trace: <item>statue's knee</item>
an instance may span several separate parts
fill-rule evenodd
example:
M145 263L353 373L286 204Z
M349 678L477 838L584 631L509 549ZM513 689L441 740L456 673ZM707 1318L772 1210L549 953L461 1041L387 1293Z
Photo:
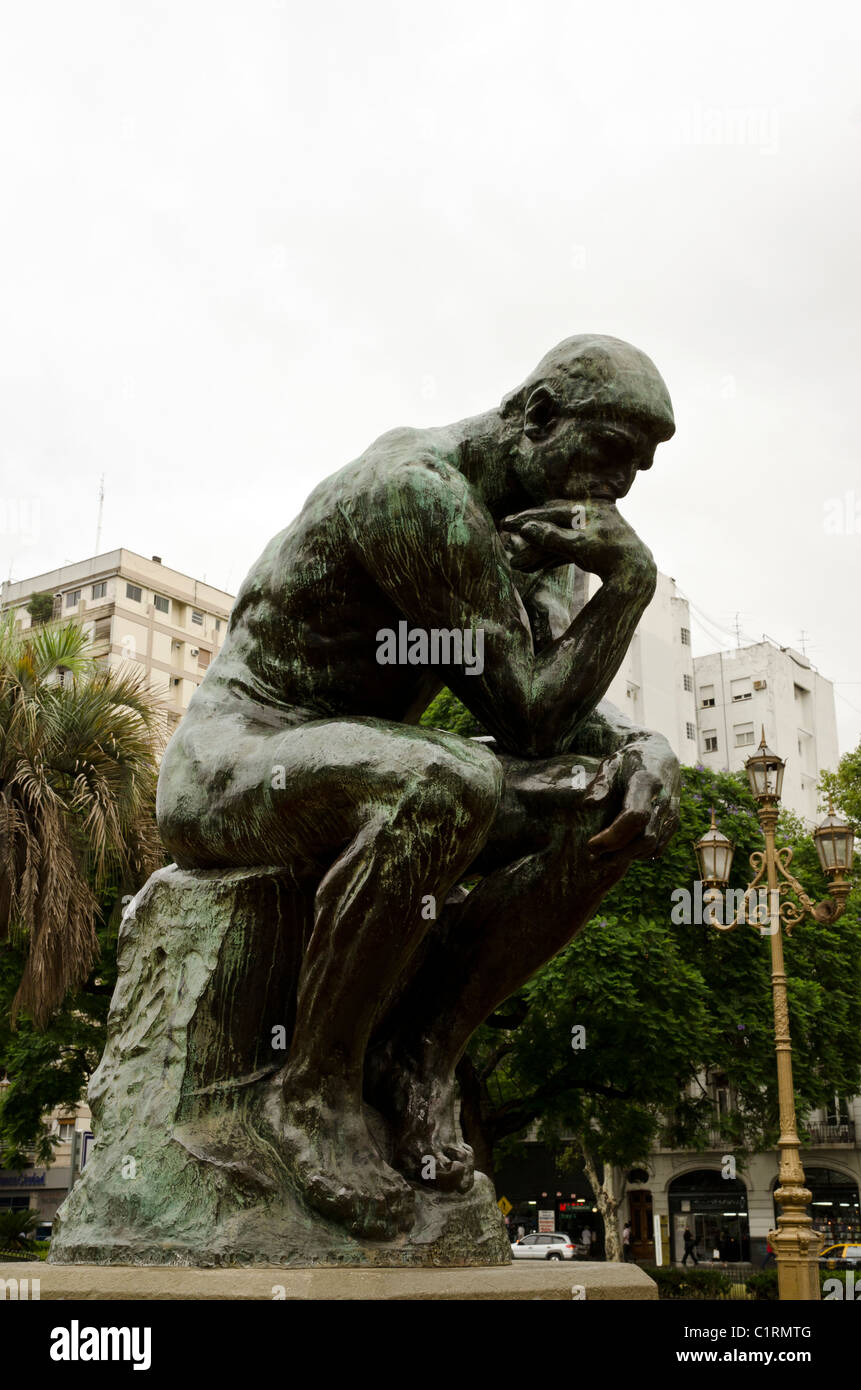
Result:
M396 819L437 826L441 829L456 829L472 838L486 832L493 823L502 794L503 781L502 772L494 756L487 754L466 760L451 757L443 750L438 749L421 760L421 766L412 770L406 785L397 799Z

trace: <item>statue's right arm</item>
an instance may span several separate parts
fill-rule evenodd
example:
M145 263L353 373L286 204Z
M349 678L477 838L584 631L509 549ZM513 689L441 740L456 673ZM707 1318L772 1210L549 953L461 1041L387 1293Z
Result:
M483 670L452 666L445 676L448 684L505 749L528 756L548 756L572 748L578 726L590 715L617 672L640 617L655 589L654 561L639 543L621 555L613 573L606 574L601 588L575 616L563 634L537 652L516 579L490 514L458 471L441 462L390 465L360 497L345 500L340 510L349 527L358 561L414 627L483 631ZM622 544L633 533L620 521ZM579 537L571 532L572 562Z

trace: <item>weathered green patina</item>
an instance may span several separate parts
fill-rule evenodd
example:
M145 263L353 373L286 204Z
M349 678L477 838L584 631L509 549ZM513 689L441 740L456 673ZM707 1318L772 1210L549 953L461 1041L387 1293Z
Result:
M123 966L106 1054L93 1085L99 1137L94 1158L60 1217L52 1258L254 1262L285 1250L290 1260L494 1262L508 1257L499 1217L457 1125L454 1068L476 1026L574 935L633 858L658 854L675 829L678 768L665 739L634 727L602 700L655 588L655 562L615 505L675 428L667 389L649 358L616 339L585 335L560 344L498 409L440 430L394 429L313 492L296 521L272 540L241 587L224 644L165 754L159 785L159 826L179 868L150 882L123 928ZM419 715L445 682L492 733L489 744L418 726ZM421 664L441 632L483 658L444 666ZM381 659L381 635L405 626L415 637L402 664ZM112 1171L134 1140L150 1155L139 1179L127 1181ZM585 572L601 577L601 589L586 603ZM276 1024L285 1028L288 1051L271 1048ZM458 885L481 878L468 895Z

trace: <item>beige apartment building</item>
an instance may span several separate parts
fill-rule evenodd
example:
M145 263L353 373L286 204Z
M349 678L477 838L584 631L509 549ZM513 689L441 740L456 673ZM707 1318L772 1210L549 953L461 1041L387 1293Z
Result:
M134 661L145 669L150 687L160 698L165 716L165 734L170 736L223 642L234 596L164 565L159 557L146 558L128 550L119 549L19 581L4 583L0 600L3 612L13 610L23 629L32 626L26 603L37 593L49 593L53 599L53 617L76 619L91 633L97 658L112 668ZM59 1140L52 1163L35 1164L20 1172L0 1169L0 1209L29 1207L39 1212L40 1220L50 1222L86 1160L90 1134L90 1113L83 1098L78 1106L55 1110L46 1120L47 1129Z
M32 625L26 604L35 593L51 593L54 603L54 618L75 618L91 632L97 656L112 668L132 661L144 666L151 689L160 697L165 712L166 734L171 735L223 641L234 596L164 565L159 557L146 558L128 550L119 549L19 581L5 583L2 588L2 611L14 610L23 627Z

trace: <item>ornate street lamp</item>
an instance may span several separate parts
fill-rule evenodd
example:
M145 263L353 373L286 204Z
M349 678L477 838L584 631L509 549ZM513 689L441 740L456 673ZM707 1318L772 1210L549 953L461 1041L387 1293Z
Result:
M813 1197L805 1185L796 1121L782 928L790 935L792 927L807 915L822 923L834 922L843 912L851 886L847 878L853 862L853 832L847 824L835 816L832 809L813 834L821 866L828 877L830 898L815 904L789 870L793 849L774 846L785 763L767 745L763 729L761 745L745 764L766 846L749 857L755 875L745 891L744 904L734 920L724 924L716 920L712 909L707 920L722 930L731 930L742 923L757 926L771 937L771 965L780 1122L779 1153L779 1185L774 1195L781 1208L777 1231L768 1234L777 1262L780 1300L819 1300L818 1256L822 1241L806 1211ZM732 843L718 830L712 810L710 830L694 845L704 888L704 903L715 903L728 882L733 852ZM758 904L756 891L764 878L767 885L767 908ZM794 898L781 897L791 891Z
M700 870L700 877L704 887L710 889L724 887L728 882L734 851L733 843L718 830L712 807L710 828L706 833L694 846Z
M749 758L745 764L752 792L759 805L769 805L780 801L785 763L774 753L767 746L763 727L761 743L756 753Z
M848 824L834 815L833 808L829 799L829 809L827 817L817 826L813 838L822 869L830 880L829 891L835 899L844 902L850 890L850 885L844 877L852 868L854 847L854 832Z

